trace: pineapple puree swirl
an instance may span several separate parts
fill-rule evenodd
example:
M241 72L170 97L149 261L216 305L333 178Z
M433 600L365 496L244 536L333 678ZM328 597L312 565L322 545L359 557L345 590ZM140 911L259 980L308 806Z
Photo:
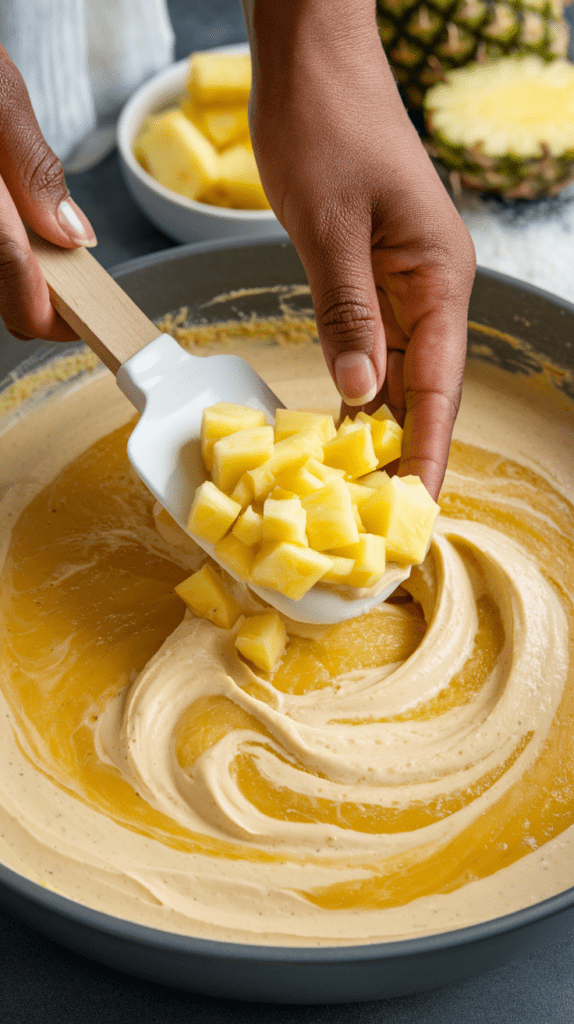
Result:
M6 557L1 579L0 856L7 864L90 906L152 925L206 937L295 945L369 942L455 928L517 909L574 884L572 836L574 817L574 682L571 664L574 580L574 510L566 497L573 484L571 411L526 383L477 364L471 366L441 502L442 512L427 561L413 571L401 601L384 604L360 619L328 628L288 623L289 648L274 673L257 673L237 654L231 633L184 612L172 588L206 558L180 531L154 525L151 499L125 461L126 401L103 376L12 427L4 476L9 482L0 520ZM46 435L58 428L75 455L71 462L51 454ZM260 606L237 584L235 592L247 613Z

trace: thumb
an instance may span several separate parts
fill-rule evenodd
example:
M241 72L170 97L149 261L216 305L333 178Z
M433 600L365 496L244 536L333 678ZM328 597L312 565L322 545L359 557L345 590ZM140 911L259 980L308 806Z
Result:
M57 245L68 248L84 245L91 246L96 244L95 234L88 219L70 197L61 163L49 147L39 128L24 81L4 49L0 45L0 174L22 219L40 235Z
M371 262L371 228L361 236L357 227L358 216L347 236L338 230L335 234L305 242L300 247L295 241L309 280L319 335L328 368L345 404L356 407L365 405L372 401L382 388L386 370L386 349L385 336Z

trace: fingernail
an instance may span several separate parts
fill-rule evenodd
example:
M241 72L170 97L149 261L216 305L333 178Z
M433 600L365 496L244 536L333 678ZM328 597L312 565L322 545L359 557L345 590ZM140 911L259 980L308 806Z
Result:
M91 247L97 245L97 240L91 224L79 206L70 198L60 202L57 213L57 218L61 227L76 242L87 247Z
M357 350L340 353L334 360L335 375L338 388L343 399L350 406L358 406L366 404L372 400L377 394L376 374L371 360L366 353Z

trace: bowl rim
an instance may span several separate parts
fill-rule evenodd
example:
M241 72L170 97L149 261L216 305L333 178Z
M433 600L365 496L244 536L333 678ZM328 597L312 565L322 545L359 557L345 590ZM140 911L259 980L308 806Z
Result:
M26 877L0 862L0 885L27 902L63 920L125 942L152 949L231 961L245 960L287 964L366 963L378 960L394 960L450 950L478 943L524 929L572 909L574 902L574 887L520 910L471 925L442 932L384 942L312 946L254 944L204 938L152 927L109 914L73 900Z
M217 206L196 201L175 192L156 181L141 165L133 153L133 141L145 118L177 96L183 91L189 61L187 57L168 66L139 87L125 103L119 115L116 131L116 142L119 156L127 172L137 179L139 184L165 202L169 202L184 211L207 217L238 222L265 222L277 220L272 210L246 210ZM249 53L248 43L238 43L210 48L210 52L218 54Z
M463 927L425 935L382 942L312 946L256 944L204 938L156 928L103 912L71 899L27 877L0 861L0 895L3 888L26 902L70 923L149 950L228 961L249 961L306 966L351 963L369 963L376 960L395 960L446 951L481 942L524 929L565 913L574 907L574 886L516 911ZM110 273L115 278L190 254L199 254L248 246L288 247L292 245L288 238L261 239L245 236L176 245L171 248L131 259L113 267ZM574 316L574 304L531 284L480 266L476 277L488 278L522 289L551 303Z

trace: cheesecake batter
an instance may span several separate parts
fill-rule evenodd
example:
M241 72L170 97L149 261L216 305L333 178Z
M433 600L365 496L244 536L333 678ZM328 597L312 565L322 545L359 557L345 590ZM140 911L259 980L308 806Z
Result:
M432 551L396 598L358 620L327 628L287 623L290 645L274 673L256 673L236 652L231 634L187 613L172 588L203 563L205 556L179 529L154 518L154 501L129 467L124 451L133 411L108 374L96 374L16 420L2 439L0 527L0 858L16 870L92 907L156 927L204 937L264 944L335 945L381 941L453 929L513 911L574 885L574 509L568 496L574 493L572 407L558 393L475 361L470 363ZM297 379L284 351L252 344L249 358L287 405L334 411L336 396L315 344L297 347ZM261 606L235 585L246 613Z

